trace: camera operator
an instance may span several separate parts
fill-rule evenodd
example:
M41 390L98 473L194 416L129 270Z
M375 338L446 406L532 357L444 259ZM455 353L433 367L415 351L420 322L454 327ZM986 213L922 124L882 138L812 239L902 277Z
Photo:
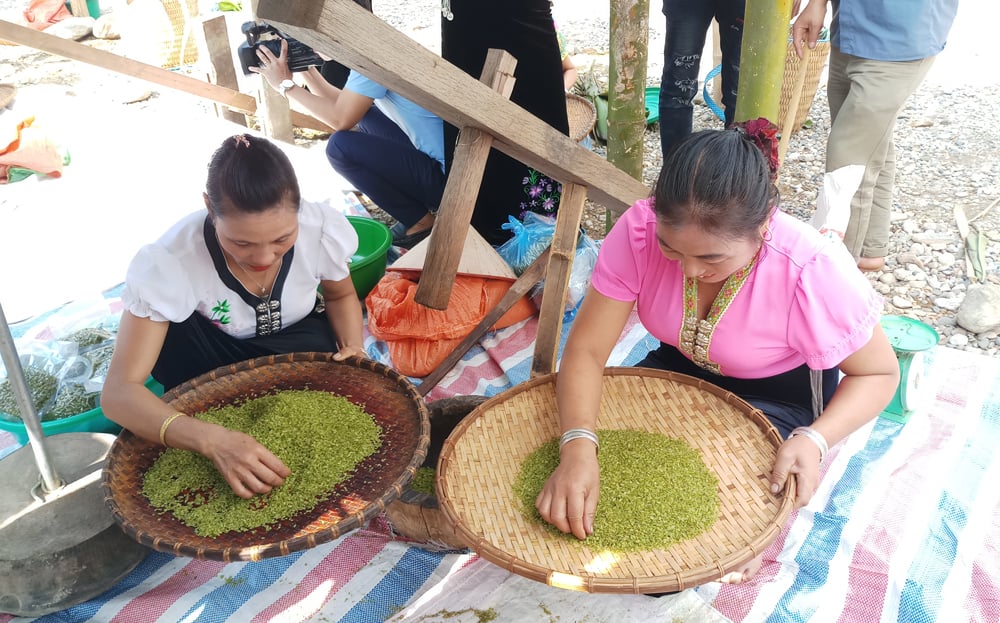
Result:
M305 87L295 82L288 64L288 42L282 38L278 56L262 44L256 50L260 65L248 70L260 74L271 86L297 105L336 130L329 140L326 149L327 158L335 170L401 224L394 228L394 245L410 248L429 234L445 185L444 165L443 124L440 118L398 94L351 70L344 87L340 89L324 79L318 68L312 66L300 73Z

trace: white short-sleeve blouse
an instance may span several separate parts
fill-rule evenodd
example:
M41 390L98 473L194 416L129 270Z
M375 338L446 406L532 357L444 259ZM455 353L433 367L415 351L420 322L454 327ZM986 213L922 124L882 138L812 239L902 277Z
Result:
M317 289L321 280L337 281L349 277L349 263L358 246L357 234L344 215L324 204L301 202L299 214L299 232L294 246L286 253L269 298L264 300L248 290L229 272L206 211L200 210L185 217L168 230L159 240L140 249L128 267L122 298L125 310L137 316L159 321L182 322L196 312L211 320L221 330L234 337L242 339L269 334L296 323L313 311L317 302Z

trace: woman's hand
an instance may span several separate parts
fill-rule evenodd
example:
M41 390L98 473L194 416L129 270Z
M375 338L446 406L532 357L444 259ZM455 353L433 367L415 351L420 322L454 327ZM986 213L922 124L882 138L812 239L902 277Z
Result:
M275 487L280 486L291 473L290 469L276 456L248 434L212 425L204 440L205 456L210 459L236 495L242 498L250 498L258 494L268 493Z
M363 348L349 345L343 345L333 356L334 361L343 361L348 358L353 357L361 357L363 358L367 356Z
M820 477L820 451L817 445L806 436L796 436L788 439L779 447L770 479L772 493L778 494L784 486L788 477L793 475L796 479L796 488L795 509L801 508L808 503L818 488Z
M596 446L588 440L580 439L569 442L563 446L559 465L550 477L536 499L536 508L543 519L565 533L572 532L578 539L584 539L593 533L593 526L599 495L599 466L597 458Z
M277 57L265 45L259 45L256 50L256 53L260 62L259 67L248 67L249 71L260 74L268 83L272 88L277 90L282 81L292 78L292 73L288 66L287 57L287 41L281 38L280 45L280 53Z

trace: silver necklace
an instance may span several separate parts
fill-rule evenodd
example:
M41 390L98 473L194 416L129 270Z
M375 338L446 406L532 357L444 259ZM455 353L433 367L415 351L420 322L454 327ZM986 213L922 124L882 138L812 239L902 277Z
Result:
M250 279L260 290L259 298L269 301L272 289L277 276L280 271L283 258L279 259L278 268L275 272L270 281L270 288L253 277L251 271L240 261L233 257L233 261L239 266L244 273L244 276ZM236 278L246 289L246 284L239 278L233 272L227 261L227 267L234 278Z

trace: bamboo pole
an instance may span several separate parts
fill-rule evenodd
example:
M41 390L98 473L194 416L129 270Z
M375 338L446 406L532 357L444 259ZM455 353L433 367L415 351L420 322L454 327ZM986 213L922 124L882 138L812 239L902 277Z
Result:
M789 19L791 15L792 0L746 0L744 32L741 49L740 71L735 121L744 121L763 117L775 122L778 116L789 30Z

